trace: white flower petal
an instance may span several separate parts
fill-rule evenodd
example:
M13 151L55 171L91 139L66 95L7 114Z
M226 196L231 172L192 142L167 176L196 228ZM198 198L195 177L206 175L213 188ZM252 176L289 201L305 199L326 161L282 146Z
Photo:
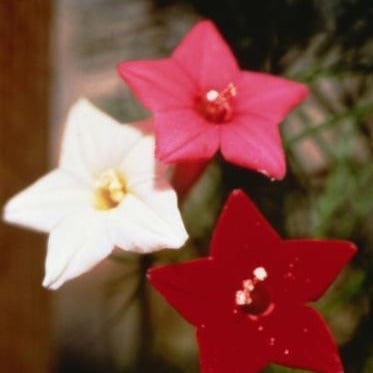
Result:
M164 177L166 167L160 163L156 161L154 154L155 144L154 136L148 135L139 140L126 155L122 161L119 167L123 174L126 180L127 186L130 190L136 189L136 184L148 181L158 177Z
M182 246L188 236L184 227L177 204L177 198L176 194L166 180L165 175L166 167L155 160L154 153L155 141L153 136L145 136L134 146L126 156L121 164L120 168L125 178L129 192L145 205L156 216L158 220L162 221L163 226L177 238L173 244L168 244L168 247L176 248Z
M178 207L177 196L175 192L164 179L158 178L157 179L147 182L142 183L137 185L134 195L165 222L170 228L175 236L179 238L181 243L180 246L184 244L188 237L188 233L186 232L182 218ZM177 247L176 243L174 247Z
M60 167L45 176L10 200L5 207L4 216L5 220L39 230L50 232L46 262L46 273L43 285L55 290L65 282L87 271L110 254L115 244L126 250L145 253L165 248L178 248L184 244L187 236L177 205L176 195L164 178L164 166L160 166L154 159L154 137L150 135L144 136L142 132L133 127L121 125L97 109L87 101L81 99L70 111L61 152ZM100 184L102 176L116 174L116 170L123 175L126 189L124 198L117 207L95 211L97 191L108 192L107 198L112 198L111 189L104 183Z
M48 249L46 261L46 274L43 282L43 286L53 289L60 287L63 283L88 271L111 253L113 246L108 236L105 221L105 216L99 213L96 213L91 210L86 210L72 216L68 217L52 230L48 242Z
M142 132L134 127L129 125L121 125L115 120L98 109L87 100L81 99L70 110L65 130L62 146L60 160L60 167L70 171L76 175L89 182L94 177L106 169L116 167L131 148L142 136Z
M30 186L16 195L8 201L4 208L3 217L5 221L11 223L28 227L39 231L48 232L67 215L84 207L88 207L91 202L91 193L89 189L77 179L66 172L57 169L52 171L38 180Z
M132 194L128 194L117 209L110 214L110 220L109 227L112 241L118 246L123 249L142 253L146 253L166 248L178 248L182 246L188 237L183 226L176 202L176 197L173 191L169 190L166 192L168 199L163 194L163 209L168 211L172 210L173 216L168 219L164 219L164 212L157 211ZM155 194L154 198L159 198Z

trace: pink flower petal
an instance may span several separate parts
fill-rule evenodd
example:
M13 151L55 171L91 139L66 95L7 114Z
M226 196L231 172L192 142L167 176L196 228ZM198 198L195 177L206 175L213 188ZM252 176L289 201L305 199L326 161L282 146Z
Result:
M147 108L153 111L157 140L156 155L165 162L184 162L204 161L213 156L219 147L227 160L242 167L249 168L281 180L285 173L285 162L280 137L277 126L291 110L305 98L308 90L302 84L266 74L241 71L229 47L214 25L209 21L202 21L190 30L169 59L128 62L120 64L118 68L120 74Z
M155 111L167 110L173 108L192 107L194 103L196 89L196 85L182 69L171 59L160 59L162 60L142 61L135 61L125 62L118 65L118 72L134 92L140 101L149 109Z
M246 114L235 117L234 122L221 126L221 150L222 154L226 160L243 167L255 170L275 179L281 179L284 177L286 170L285 160L279 132L277 125L271 124L264 116Z
M284 120L285 116L307 97L308 91L307 87L300 83L267 74L254 72L241 71L237 83L237 94L235 106L235 111L240 114L258 114L270 120L273 124L277 124Z
M157 140L156 145L156 154L158 158L166 163L180 161L200 161L210 159L218 149L219 145L219 132L217 127L208 123L190 110L170 111L156 115L155 119L157 124L155 131Z
M201 90L218 89L223 89L230 83L234 81L235 77L239 71L235 58L227 44L211 21L202 21L192 28L173 53L172 58L177 63L184 69L191 79L198 83Z

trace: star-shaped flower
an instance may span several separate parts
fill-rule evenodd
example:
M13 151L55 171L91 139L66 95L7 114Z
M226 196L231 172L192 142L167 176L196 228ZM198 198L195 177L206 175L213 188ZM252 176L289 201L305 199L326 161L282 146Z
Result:
M271 362L290 367L308 369L324 373L335 373L343 371L336 346L326 325L317 311L305 304L317 300L325 291L343 267L355 253L355 247L351 242L331 240L282 240L244 194L240 191L234 191L225 206L213 236L210 257L188 262L151 269L148 274L149 280L172 305L191 323L197 327L197 336L200 349L201 372L206 373L247 373L258 372Z
M121 125L85 100L80 100L72 108L69 114L61 151L59 166L11 199L5 206L4 217L6 221L41 231L50 233L49 237L44 286L55 289L67 281L87 271L110 254L115 245L123 249L144 253L165 248L179 248L185 242L187 235L177 205L177 197L163 176L163 170L154 158L154 138L131 126Z
M118 67L119 73L133 90L141 102L154 114L156 138L156 153L158 158L165 162L198 161L209 160L219 149L225 159L235 164L261 172L271 177L279 179L284 176L286 169L278 126L288 113L307 96L307 88L299 83L266 74L241 70L228 46L210 21L202 21L191 30L169 58L160 60L123 62Z

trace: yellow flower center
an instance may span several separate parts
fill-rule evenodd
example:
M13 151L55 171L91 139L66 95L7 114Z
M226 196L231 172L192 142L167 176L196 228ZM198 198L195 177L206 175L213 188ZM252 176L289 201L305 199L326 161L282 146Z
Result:
M101 173L97 179L95 184L94 203L95 208L102 210L108 210L117 207L126 195L127 191L126 185L125 181L123 177L120 173L113 169L108 169Z

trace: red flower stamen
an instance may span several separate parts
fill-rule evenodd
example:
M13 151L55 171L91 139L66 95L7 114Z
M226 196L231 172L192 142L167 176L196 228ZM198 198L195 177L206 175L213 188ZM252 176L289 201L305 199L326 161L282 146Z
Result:
M237 92L236 88L231 82L227 87L220 92L214 89L212 89L206 92L197 99L197 109L201 115L205 117L208 121L216 123L222 123L227 121L231 119L233 113L232 104L232 99L236 96Z
M271 298L264 284L265 279L269 276L267 272L264 267L258 267L253 270L253 278L243 280L242 285L242 290L236 291L235 296L235 304L243 311L248 314L256 317L257 316L266 314L272 309L272 305Z

